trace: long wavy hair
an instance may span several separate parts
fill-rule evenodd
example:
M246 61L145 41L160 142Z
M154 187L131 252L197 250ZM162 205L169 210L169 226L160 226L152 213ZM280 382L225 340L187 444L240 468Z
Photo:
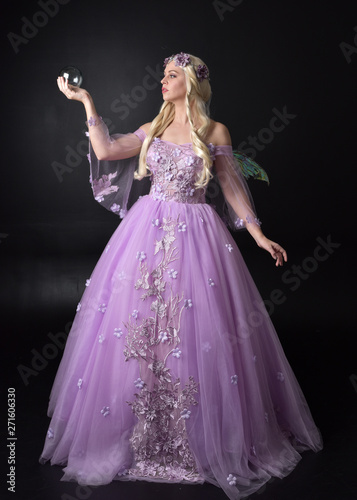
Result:
M200 176L195 183L196 187L199 188L206 186L212 177L211 170L212 161L210 157L210 153L208 148L204 141L210 124L209 111L209 105L211 97L211 87L208 78L204 79L200 82L196 75L197 66L205 64L200 58L189 54L191 63L184 67L181 67L185 74L186 82L186 98L185 96L187 116L191 127L191 139L193 150L197 156L203 160L203 168ZM174 103L166 101L162 105L158 114L152 122L146 138L143 143L139 159L138 169L133 176L137 179L152 175L146 163L147 153L152 140L156 137L160 137L173 120L175 116L175 107ZM193 116L200 126L196 129L193 122Z

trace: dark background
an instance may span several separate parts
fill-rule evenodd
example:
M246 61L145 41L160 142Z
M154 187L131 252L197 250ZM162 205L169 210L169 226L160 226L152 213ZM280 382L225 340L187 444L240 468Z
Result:
M6 388L15 387L17 432L16 498L36 499L61 498L66 491L76 498L100 498L137 493L179 498L185 488L170 486L113 484L81 495L73 484L60 483L61 468L37 465L48 423L46 409L50 388L63 350L59 345L51 350L52 336L67 331L89 275L120 219L95 203L89 184L83 105L67 100L57 89L56 78L60 69L70 64L81 69L84 79L82 86L91 92L99 113L112 122L113 132L130 133L156 116L162 101L160 84L147 76L161 68L164 57L182 51L200 56L210 68L213 95L210 115L229 127L234 147L247 150L249 136L258 137L255 160L269 173L270 186L254 180L249 183L264 233L287 248L289 259L284 268L276 269L270 256L258 248L246 232L235 237L277 328L283 347L299 380L325 441L325 449L316 456L307 454L297 470L282 482L269 485L259 498L350 499L357 497L357 485L351 474L356 444L357 378L355 329L356 289L355 282L356 90L357 46L357 11L355 2L326 3L246 0L158 2L83 1L51 2L52 15L42 16L46 0L5 2L1 19L2 87L1 131L2 165L0 202L1 334L3 365L7 370L1 401L6 416ZM275 110L283 113L284 107L292 117L281 132L262 131L269 127ZM201 498L224 498L224 494L210 485L186 490ZM122 94L130 94L133 105L125 119L119 107ZM316 249L329 239L336 245L320 252L326 259L316 261ZM272 290L279 290L284 300L272 306ZM8 37L10 32L23 38L14 49ZM146 81L154 88L144 93L136 88ZM38 26L23 32L24 24L37 22ZM56 175L53 165L61 164L63 172ZM3 482L9 467L3 462ZM67 157L68 151L76 151L75 156Z

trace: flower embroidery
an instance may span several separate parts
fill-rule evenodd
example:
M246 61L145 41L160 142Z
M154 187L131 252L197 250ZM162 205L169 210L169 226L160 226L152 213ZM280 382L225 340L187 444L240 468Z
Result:
M285 379L284 374L281 372L277 372L277 379L281 382L283 382Z
M168 336L166 331L164 331L159 333L159 337L158 338L162 343L166 341L164 340L168 340Z
M80 301L77 305L76 312L79 312L81 308L81 305Z
M138 378L138 379L134 381L134 384L136 388L141 389L144 387L144 383L142 379L140 378Z
M225 245L229 252L231 253L233 249L233 246L231 244L227 244Z
M191 412L190 410L185 409L179 414L181 414L181 418L188 419L190 418Z
M99 311L103 313L105 313L107 308L106 304L104 303L102 304L100 304L98 308L98 312Z
M190 299L186 299L184 302L184 307L187 309L192 307L193 305L192 300Z
M180 349L179 351L179 348L175 348L172 353L172 355L178 359L180 358L182 353Z
M175 148L174 152L173 153L175 157L179 157L181 154L181 150L179 148Z
M101 414L105 417L110 414L110 408L108 406L104 406L101 411Z
M215 284L212 278L208 278L208 282L209 286L213 287L214 285L215 287Z
M98 195L100 196L96 196L95 199L97 202L102 203L100 202L104 201L104 196L102 195Z
M135 309L135 311L134 309L131 315L135 320L136 318L137 320L138 316L139 311Z
M116 328L114 329L114 333L113 335L119 339L120 339L123 334L123 333L121 329L122 328Z
M152 225L155 227L157 227L161 224L160 223L159 219L154 219L152 221Z
M159 161L161 157L161 156L156 150L152 155L153 160L157 162L159 162Z
M78 389L81 389L82 388L83 380L80 378L77 383Z
M187 156L185 160L186 167L187 165L188 167L192 165L194 162L194 158L191 156Z
M119 205L115 203L113 203L113 204L110 208L111 211L115 213L115 212L119 212L120 208L120 205Z
M105 253L107 253L108 252L110 248L110 244L108 244L105 249Z
M89 286L91 282L91 278L89 279L87 279L86 282L85 286L88 287Z
M175 269L170 269L168 272L169 277L173 279L176 279L178 274L178 271L174 270Z
M103 334L100 334L98 338L98 342L101 344L103 343L105 338Z
M244 223L243 219L242 219L238 217L237 217L234 224L237 229L239 229L244 227Z
M141 262L146 259L146 253L142 251L138 251L136 255L136 259L137 259Z
M233 385L237 385L238 381L238 377L235 373L235 375L231 376L231 382Z
M54 436L54 432L52 428L49 428L47 433L47 437L50 439L52 439Z
M119 216L122 220L126 215L127 211L125 209L121 209L119 213Z
M186 227L187 227L185 222L180 222L178 225L178 232L184 232L186 231Z
M237 478L231 474L229 474L229 477L228 475L227 480L230 486L235 486L236 484Z

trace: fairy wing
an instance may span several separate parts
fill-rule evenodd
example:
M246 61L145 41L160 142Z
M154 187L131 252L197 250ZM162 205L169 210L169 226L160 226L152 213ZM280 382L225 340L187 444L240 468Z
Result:
M233 150L233 154L238 162L244 176L247 180L249 177L253 177L255 179L265 181L269 184L269 179L266 171L255 162L251 158L245 154L237 150Z

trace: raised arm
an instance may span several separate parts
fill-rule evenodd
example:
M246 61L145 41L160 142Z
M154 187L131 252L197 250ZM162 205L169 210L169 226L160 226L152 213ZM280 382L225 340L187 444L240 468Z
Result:
M57 82L60 91L69 99L79 101L84 105L86 113L90 140L94 151L99 160L118 160L133 157L139 154L141 149L142 143L138 137L134 134L127 134L122 137L114 139L110 137L108 129L97 113L93 100L89 92L82 88L73 86L68 84L68 80L62 77L58 77Z

